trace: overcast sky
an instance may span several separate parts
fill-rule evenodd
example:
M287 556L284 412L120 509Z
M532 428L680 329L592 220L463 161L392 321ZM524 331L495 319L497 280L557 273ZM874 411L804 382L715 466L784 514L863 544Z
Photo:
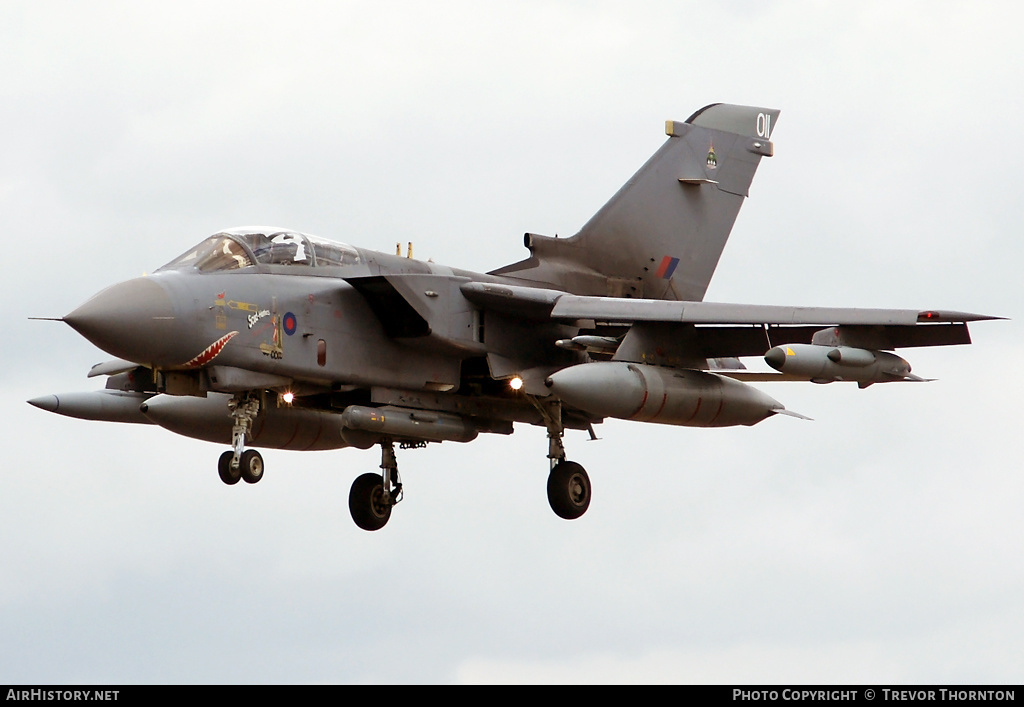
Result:
M695 682L1020 683L1024 677L1024 482L1020 459L1024 349L1022 287L1024 64L1019 3L868 2L460 3L70 3L37 1L0 3L0 217L6 244L0 288L10 311L0 399L6 453L0 476L0 682ZM27 406L28 397L101 387L84 374L107 356L60 323L26 320L66 314L106 285L151 271L220 228L265 222L385 251L411 239L418 257L484 272L524 257L523 232L572 235L664 140L663 124L716 101L780 108L773 159L763 160L706 299L752 303L959 309L1012 318L973 326L974 346L900 351L931 384L760 386L814 422L774 417L752 428L702 430L611 421L598 428L599 442L570 431L567 452L589 470L595 491L589 513L572 523L554 517L545 499L546 441L542 428L398 453L407 496L380 533L358 531L346 509L350 482L379 464L379 451L265 452L267 477L257 486L225 487L214 470L221 448L150 427L73 420Z

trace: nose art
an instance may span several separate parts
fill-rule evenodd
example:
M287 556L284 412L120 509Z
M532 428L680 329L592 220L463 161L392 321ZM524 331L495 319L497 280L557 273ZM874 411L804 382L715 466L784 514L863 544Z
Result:
M151 278L136 278L107 288L64 317L64 321L98 347L115 356L139 363L158 362L174 344L178 325L174 306L165 289Z

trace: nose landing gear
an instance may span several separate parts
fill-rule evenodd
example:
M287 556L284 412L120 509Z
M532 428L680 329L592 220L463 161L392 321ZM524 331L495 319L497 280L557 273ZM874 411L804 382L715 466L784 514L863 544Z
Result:
M232 432L232 450L224 452L218 460L218 470L220 478L225 484L234 485L241 479L250 484L255 484L263 478L264 462L258 451L244 448L246 435L251 434L252 424L259 412L260 406L259 397L252 393L243 393L233 397L228 403L229 412L234 420Z

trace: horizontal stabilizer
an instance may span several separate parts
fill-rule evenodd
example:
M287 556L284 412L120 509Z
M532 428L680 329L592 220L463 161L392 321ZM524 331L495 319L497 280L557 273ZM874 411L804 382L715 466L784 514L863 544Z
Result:
M727 377L747 383L754 382L807 382L809 379L805 376L798 376L789 374L746 370L714 370L709 371L721 376Z
M744 370L711 370L710 372L747 383L756 382L807 382L812 380L812 376L806 375ZM932 382L938 379L923 378L911 373L898 377L894 376L884 382Z

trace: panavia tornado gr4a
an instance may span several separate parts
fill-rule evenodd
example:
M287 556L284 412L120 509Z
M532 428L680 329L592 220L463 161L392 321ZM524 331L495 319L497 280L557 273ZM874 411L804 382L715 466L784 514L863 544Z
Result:
M238 228L215 233L149 276L113 285L62 319L116 360L94 366L89 376L108 375L105 390L38 397L29 403L52 412L87 419L159 425L180 434L229 446L217 464L223 483L260 482L265 471L258 447L296 450L381 447L381 472L361 475L352 484L348 503L356 525L369 531L383 527L403 493L394 450L445 441L470 442L481 433L511 434L515 422L542 425L549 432L547 497L554 512L566 520L581 517L591 501L591 481L582 466L567 459L562 440L565 428L590 430L606 417L695 427L750 426L776 414L798 415L745 381L790 380L873 383L920 380L894 348L970 343L967 322L996 318L953 311L819 308L709 303L702 300L759 162L772 154L777 110L714 103L681 122L666 123L667 141L577 234L564 240L527 233L528 259L482 274L350 246L282 228ZM761 355L776 373L749 372L738 359Z

